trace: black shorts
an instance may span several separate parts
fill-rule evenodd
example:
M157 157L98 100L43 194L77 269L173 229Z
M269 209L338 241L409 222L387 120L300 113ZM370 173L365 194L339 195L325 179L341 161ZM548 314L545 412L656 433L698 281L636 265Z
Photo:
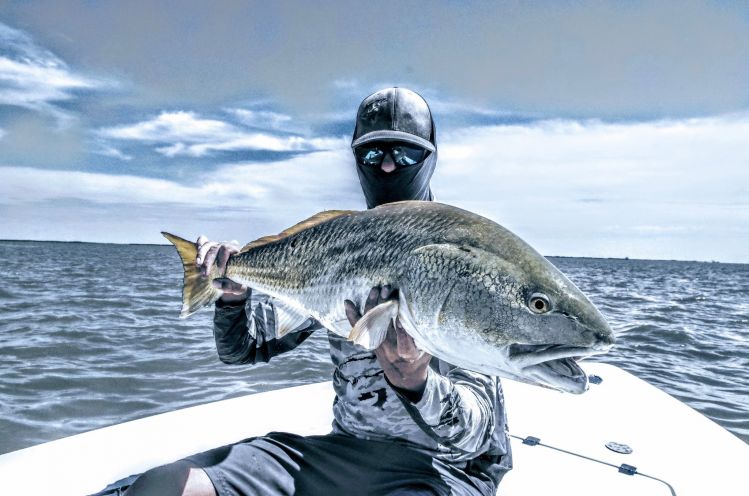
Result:
M435 495L487 496L496 494L496 489L490 481L466 473L457 465L440 461L412 445L397 441L370 441L339 434L303 437L294 434L273 432L265 436L249 439L192 456L184 460L206 471L219 496L232 495L319 495L324 496L347 495L394 495L398 494Z

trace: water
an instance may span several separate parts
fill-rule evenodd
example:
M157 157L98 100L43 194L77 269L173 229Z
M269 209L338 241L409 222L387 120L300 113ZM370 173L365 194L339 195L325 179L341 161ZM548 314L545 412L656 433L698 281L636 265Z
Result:
M264 365L230 366L219 363L213 342L210 311L203 311L187 320L179 320L182 268L172 247L5 241L0 243L3 284L0 290L0 454L99 427L188 406L261 391L327 380L332 372L324 332L312 336L299 348ZM621 338L616 349L599 360L618 365L677 397L749 443L749 265L662 261L556 258L551 259L599 306Z

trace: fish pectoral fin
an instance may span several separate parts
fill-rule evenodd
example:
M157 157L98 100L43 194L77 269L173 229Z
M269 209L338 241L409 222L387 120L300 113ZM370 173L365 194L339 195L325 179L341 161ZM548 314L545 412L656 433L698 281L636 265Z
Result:
M352 327L347 318L346 318L330 322L329 330L338 335L342 337L347 338L351 332Z
M398 314L398 302L395 300L390 300L376 306L368 312L356 323L348 337L349 340L369 350L377 348L385 339L389 325Z
M296 308L289 305L279 300L275 300L270 301L274 311L275 321L275 333L278 338L283 337L291 331L298 328L303 325L306 321L310 319L310 316L301 312Z

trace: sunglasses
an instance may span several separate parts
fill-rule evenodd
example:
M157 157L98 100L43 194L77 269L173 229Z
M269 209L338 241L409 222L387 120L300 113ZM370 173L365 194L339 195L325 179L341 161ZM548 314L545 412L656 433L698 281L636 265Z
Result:
M414 145L397 142L378 142L360 146L355 149L355 155L357 160L361 165L369 167L380 167L384 159L385 155L389 153L396 167L407 167L423 161L430 151Z

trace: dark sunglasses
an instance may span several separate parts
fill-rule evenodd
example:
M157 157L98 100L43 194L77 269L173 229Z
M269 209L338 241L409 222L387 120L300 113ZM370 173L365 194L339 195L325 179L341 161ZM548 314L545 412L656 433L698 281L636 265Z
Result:
M378 142L360 146L355 149L355 155L357 160L361 165L369 167L380 167L386 154L389 153L396 167L407 167L423 161L430 151L415 145L407 144L397 142Z

